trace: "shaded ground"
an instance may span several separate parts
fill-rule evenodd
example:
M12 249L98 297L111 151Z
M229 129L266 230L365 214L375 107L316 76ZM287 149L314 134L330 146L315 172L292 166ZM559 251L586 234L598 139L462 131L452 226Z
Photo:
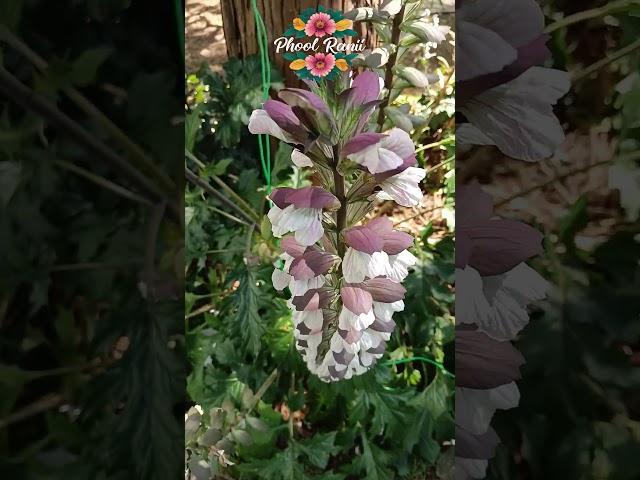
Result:
M220 0L186 0L185 22L186 34L185 55L187 73L198 69L204 63L210 65L213 70L217 70L227 57L221 11Z

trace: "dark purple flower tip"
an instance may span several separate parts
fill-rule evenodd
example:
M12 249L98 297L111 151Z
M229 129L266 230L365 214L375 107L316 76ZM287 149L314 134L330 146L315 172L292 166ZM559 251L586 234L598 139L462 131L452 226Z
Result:
M380 183L385 180L393 176L403 172L410 167L416 166L417 164L416 156L414 153L413 155L406 157L401 165L395 169L381 173L375 174L376 181Z
M292 303L296 308L297 311L315 311L327 307L331 300L331 292L327 289L311 289L301 296L292 297Z
M341 288L341 295L343 304L348 310L357 315L364 314L371 311L373 304L373 300L372 296L368 291L363 289L360 284L347 284Z
M392 255L397 255L408 248L413 245L414 239L412 236L406 233L398 231L393 231L384 234L384 250L387 254Z
M294 136L302 144L308 135L308 133L302 125L300 121L293 111L291 107L285 103L280 101L270 99L265 102L263 107L269 116L280 128Z
M383 333L390 333L395 329L396 324L393 320L385 321L377 317L376 317L375 321L368 327L375 331Z
M286 200L289 194L295 190L289 187L284 187L282 188L277 188L273 189L273 190L269 196L270 199L278 208L283 209L287 207L291 203Z
M290 106L299 106L306 109L311 108L330 115L330 110L328 106L320 96L311 91L295 88L286 88L279 91L278 96Z
M329 135L335 128L335 121L328 106L320 96L310 91L293 88L281 89L278 94L281 99L285 101L300 118L305 117L305 123L309 124L317 132Z
M339 333L346 343L353 344L359 341L362 336L363 332L362 330L358 330L354 329L344 330L338 329Z
M524 261L534 256L541 254L543 250L542 246L543 234L525 223L509 220L497 219L488 221L483 224L468 228L459 229L462 233L470 239L471 247L471 253L468 263L482 275L496 275L505 273Z
M475 435L468 431L456 425L455 437L456 439L456 449L455 454L457 457L474 459L489 459L494 457L497 445L501 442L494 429L490 427L486 432L480 435Z
M313 208L320 209L335 210L340 207L340 202L335 196L321 187L315 186L311 186L298 189L290 189L290 191L286 198L286 202L289 204L293 204L296 208Z
M490 89L506 83L518 77L532 66L541 65L551 56L551 52L546 45L549 38L548 34L542 34L529 43L517 48L517 57L515 61L504 67L501 71L487 74L459 82L456 92L456 106L461 106L465 104L474 97Z
M346 368L343 370L339 371L334 367L336 366L329 366L328 369L332 378L339 379L343 379L346 374L348 369Z
M362 72L353 80L352 85L351 101L353 105L360 105L377 100L381 91L380 84L380 75L368 70Z
M381 341L376 347L372 347L366 350L368 353L372 354L376 354L380 355L384 354L384 353L386 349L386 343L385 341Z
M391 280L385 277L377 277L375 278L366 280L363 284L363 286L371 295L374 301L385 303L392 303L404 299L406 290L402 285Z
M361 252L371 254L375 252L382 252L384 245L384 239L383 235L377 233L366 226L357 226L344 231L344 238L347 245Z
M493 212L493 201L491 195L487 193L477 184L473 184L459 187L456 192L456 224L461 227L474 225L482 223L490 219Z
M380 140L386 137L388 135L377 133L369 132L367 133L361 133L350 139L344 146L341 152L343 156L346 156L355 153L359 152L367 148L380 142Z
M301 323L297 325L296 328L300 333L300 335L304 336L309 335L310 332L311 334L311 329L303 322L299 322Z
M455 353L456 375L456 386L477 389L491 389L511 382L520 379L520 366L524 364L524 359L521 353L508 341L497 341L480 332L473 330L456 329L456 344Z
M342 350L341 352L333 352L333 356L336 363L343 365L347 365L352 361L355 356L355 354L347 352L346 350ZM342 331L339 332L342 334Z
M308 247L303 245L299 244L295 238L292 234L291 236L287 236L282 239L281 244L284 251L292 257L297 258L304 254Z
M335 256L322 251L312 250L308 250L301 256L295 259L292 263L289 272L296 280L307 280L326 273L332 266L335 260Z

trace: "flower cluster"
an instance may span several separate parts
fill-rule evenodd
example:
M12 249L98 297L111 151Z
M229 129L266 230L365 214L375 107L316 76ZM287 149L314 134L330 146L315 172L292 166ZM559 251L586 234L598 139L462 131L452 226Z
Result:
M489 423L496 409L509 409L518 405L519 393L515 380L520 379L519 368L525 361L511 343L529 321L528 305L545 297L549 285L538 273L526 264L525 260L541 253L542 234L524 223L493 217L492 198L476 185L460 187L457 192L456 285L456 468L460 478L481 478L499 440Z
M456 135L459 145L495 145L505 154L516 159L535 161L552 156L565 138L562 128L553 111L553 104L568 92L570 85L569 74L564 71L539 67L551 54L545 44L548 38L544 31L544 16L536 0L515 0L509 3L487 0L467 1L459 1L456 17L459 37L456 102L457 109L468 120L457 128Z
M524 223L494 217L491 197L475 184L456 188L456 478L463 480L484 478L489 458L493 458L499 438L490 425L495 410L515 408L519 402L519 391L516 385L524 359L512 343L529 321L528 306L546 296L549 284L524 261L542 253L542 234ZM544 16L535 0L515 0L509 4L487 0L461 0L456 4L459 41L456 105L461 118L466 119L456 130L457 145L494 145L505 155L517 160L536 161L553 155L563 141L563 131L553 112L553 104L569 90L569 80L566 72L538 67L551 54L545 45Z
M255 134L269 134L294 146L292 161L298 168L314 168L319 185L275 189L270 196L273 205L268 214L274 236L281 238L283 251L272 277L276 290L289 289L296 345L310 371L326 381L336 381L364 373L382 356L394 326L393 313L404 309L404 288L401 284L417 260L408 250L414 242L410 235L394 230L392 222L384 216L361 224L376 199L392 199L403 205L412 206L418 205L422 197L418 184L425 176L425 170L417 168L413 143L407 133L396 128L384 133L366 132L368 121L376 107L381 90L381 78L374 73L364 71L347 86L326 84L315 92L297 89L283 89L278 93L280 100L269 100L251 115L249 130Z

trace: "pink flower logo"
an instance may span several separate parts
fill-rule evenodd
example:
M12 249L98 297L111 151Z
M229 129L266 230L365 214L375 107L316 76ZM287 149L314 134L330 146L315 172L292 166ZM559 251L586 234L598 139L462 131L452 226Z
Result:
M336 60L333 54L317 53L314 55L310 55L306 57L305 62L306 68L310 71L313 76L321 77L325 77L332 71L336 64Z
M336 30L336 23L331 17L331 16L325 13L320 12L312 15L307 22L304 29L307 36L314 36L321 37L333 34Z

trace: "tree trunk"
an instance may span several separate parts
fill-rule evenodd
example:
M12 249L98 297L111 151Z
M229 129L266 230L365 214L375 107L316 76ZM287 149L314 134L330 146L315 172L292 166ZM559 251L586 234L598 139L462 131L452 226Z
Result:
M287 68L287 63L281 55L274 55L273 40L281 36L287 27L302 10L309 7L316 8L320 5L345 12L355 7L371 5L371 1L365 0L257 0L258 9L263 17L268 38L269 57L283 75L287 87L298 87L303 84L297 77L294 72ZM242 58L259 52L257 41L255 22L250 0L222 0L222 9L223 23L228 55ZM354 28L359 34L358 38L366 38L367 48L373 48L376 41L376 34L370 24L359 22Z

